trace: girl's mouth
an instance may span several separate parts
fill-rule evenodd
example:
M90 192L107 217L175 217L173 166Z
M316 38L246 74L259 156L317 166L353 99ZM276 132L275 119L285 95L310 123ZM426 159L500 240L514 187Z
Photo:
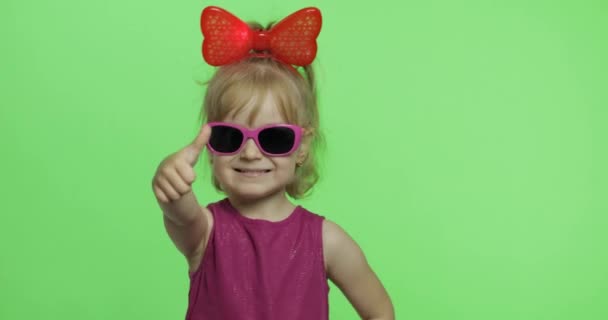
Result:
M267 173L271 171L270 169L254 170L245 169L241 169L235 168L235 172L236 171L246 176L252 177L256 177Z

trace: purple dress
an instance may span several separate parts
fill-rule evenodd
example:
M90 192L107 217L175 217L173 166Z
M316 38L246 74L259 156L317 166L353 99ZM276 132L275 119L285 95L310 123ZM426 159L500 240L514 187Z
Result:
M324 267L322 240L322 225L324 217L311 212L299 206L284 220L277 222L248 218L239 214L227 198L208 205L215 221L199 268L189 274L190 281L189 300L186 320L328 320L328 298L329 288Z

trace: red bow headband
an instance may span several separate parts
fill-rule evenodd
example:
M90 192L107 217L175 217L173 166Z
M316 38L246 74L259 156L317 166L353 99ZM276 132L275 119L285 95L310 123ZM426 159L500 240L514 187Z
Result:
M247 24L232 14L218 7L210 6L204 9L201 15L200 25L204 38L202 49L203 56L206 62L213 66L218 66L232 63L250 56L261 56L270 57L291 65L303 66L311 64L315 57L317 49L316 38L320 32L322 20L320 12L317 8L311 7L302 9L290 15L279 22L267 31L250 29ZM251 51L268 51L269 53L262 54Z

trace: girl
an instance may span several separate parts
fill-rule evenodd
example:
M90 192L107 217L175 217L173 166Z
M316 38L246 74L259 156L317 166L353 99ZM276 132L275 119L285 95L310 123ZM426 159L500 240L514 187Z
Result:
M303 9L284 19L269 30L251 27L229 13L217 7L208 7L202 12L201 25L204 37L203 56L210 65L220 66L208 85L202 114L206 122L194 140L184 148L169 156L160 163L152 182L154 193L163 212L164 222L169 236L188 261L190 282L189 301L186 319L251 320L288 319L317 320L328 319L328 278L345 294L362 319L394 319L394 310L388 294L368 264L360 248L346 232L333 222L292 203L287 196L298 199L310 191L317 179L314 152L320 138L316 96L311 63L316 53L316 38L320 30L321 16L317 8ZM208 150L214 186L228 196L223 199L202 207L190 188L195 179L194 166L204 148ZM304 67L301 74L293 65Z

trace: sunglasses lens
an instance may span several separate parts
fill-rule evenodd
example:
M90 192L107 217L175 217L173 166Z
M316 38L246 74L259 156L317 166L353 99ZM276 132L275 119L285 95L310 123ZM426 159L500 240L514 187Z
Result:
M295 132L291 128L281 127L275 127L271 128L268 128L261 131L258 138L262 148L268 153L273 154L284 154L290 151L294 145L295 141Z
M213 126L210 138L209 143L212 148L218 152L227 153L235 152L241 145L244 137L241 131L235 128L227 126L217 125L219 126Z

